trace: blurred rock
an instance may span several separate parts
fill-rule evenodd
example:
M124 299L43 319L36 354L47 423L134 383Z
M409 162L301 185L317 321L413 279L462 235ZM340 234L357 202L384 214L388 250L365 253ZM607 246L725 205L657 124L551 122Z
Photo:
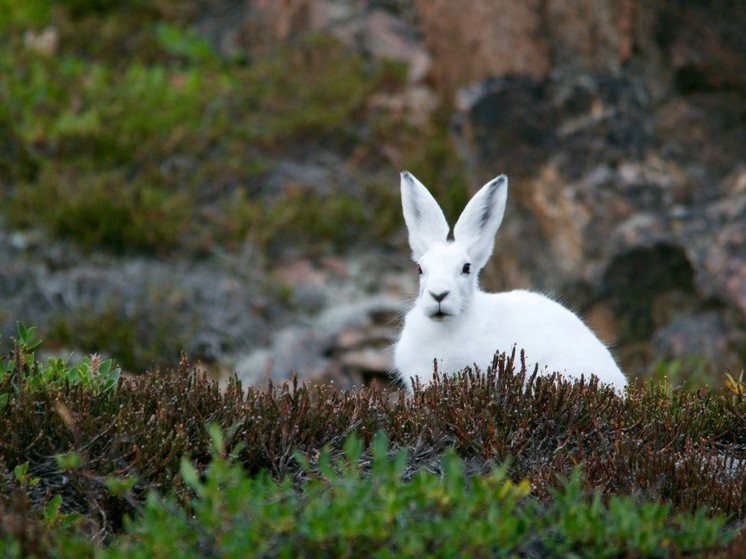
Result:
M433 93L427 81L433 73L431 52L421 40L420 29L412 0L394 0L387 2L372 0L294 0L283 2L263 0L252 0L244 3L216 2L206 7L202 13L198 26L201 33L209 38L219 52L228 57L257 59L278 48L303 39L313 32L332 37L349 49L374 58L390 60L402 63L406 69L409 87L397 95L377 95L372 102L372 108L385 108L416 123L422 123L440 104L440 98Z
M557 0L514 2L507 0L474 0L466 10L461 4L447 0L414 0L425 41L433 56L433 73L440 92L450 101L461 86L492 77L519 75L541 80L550 77L614 72L633 61L643 73L659 72L662 66L662 55L656 43L654 28L661 3L636 0L573 1Z
M374 9L365 16L362 34L362 42L364 50L377 57L404 62L409 70L409 81L413 83L422 82L430 72L432 63L430 54L419 41L414 28L406 22L392 14L381 9Z
M29 49L43 55L50 56L56 54L59 46L59 32L57 28L49 26L40 32L30 29L25 32L23 37L24 45Z
M367 253L345 259L329 256L315 262L306 257L286 258L275 267L270 280L252 272L251 260L194 262L180 261L159 262L142 257L121 257L114 261L104 254L82 255L69 245L48 242L44 236L0 231L0 291L3 295L0 318L2 342L15 335L15 320L40 327L40 334L56 344L45 348L63 356L74 350L58 346L62 332L76 340L105 340L126 336L129 345L118 349L134 351L136 373L151 365L176 366L180 350L185 350L191 359L205 361L209 370L231 374L236 371L247 385L264 385L269 379L278 384L297 372L302 380L317 382L334 380L340 387L368 384L375 379L386 384L393 383L390 347L396 337L405 299L401 293L413 290L414 273L402 273L400 266L390 266L386 256ZM155 348L159 363L141 363L149 346Z
M263 348L240 357L236 363L239 378L247 385L264 385L269 379L276 384L286 380L296 373L303 379L318 382L334 382L343 389L368 384L374 379L387 384L394 384L393 361L390 346L395 341L399 325L387 317L399 315L404 310L401 299L388 296L379 296L355 301L337 301L317 316L309 319L306 324L287 327L276 334L269 348Z
M240 379L247 385L264 385L270 380L274 383L284 382L296 372L301 380L314 382L333 382L344 389L378 382L387 385L395 384L391 347L397 337L400 326L399 320L405 310L406 298L403 294L415 292L416 274L401 271L400 260L378 254L367 253L342 259L327 257L315 262L306 258L280 263L274 273L277 278L282 278L292 293L294 312L291 322L275 331L269 344L237 354L231 362ZM303 293L312 287L323 302L315 309L299 307L296 293Z
M746 43L743 38L746 21L746 11L741 3L728 0L718 0L706 1L701 0L692 2L660 2L660 12L656 27L656 34L662 49L669 60L674 74L676 87L682 92L721 90L732 90L743 91L746 87Z
M433 57L433 75L439 90L448 101L460 86L490 76L510 74L521 74L536 78L544 78L551 69L549 45L545 38L546 27L541 13L543 1L531 0L516 2L505 0L478 0L469 2L467 9L462 3L447 0L414 0L425 43Z
M375 57L405 62L409 69L409 80L414 83L422 81L430 71L432 57L419 40L410 1L398 2L379 2L371 0L292 0L279 2L272 0L252 0L244 3L216 2L203 10L198 27L202 33L210 38L220 51L227 56L248 55L250 59L257 58L281 45L297 40L310 32L320 32L332 36L349 47Z
M682 91L742 90L746 82L746 45L742 39L746 21L746 12L740 4L729 0L682 2L644 2L640 0L556 0L517 2L506 0L473 0L465 10L461 4L447 0L414 0L425 42L433 56L433 75L440 91L449 101L462 85L488 78L517 74L537 79L584 74L617 73L626 66L651 79L651 90L656 97L672 85Z
M735 370L739 367L739 362L730 351L730 347L733 342L734 328L730 325L726 313L716 311L693 314L680 314L668 324L657 331L653 340L653 348L656 358L663 360L670 359L676 359L685 362L689 360L700 360L708 370L713 363L720 363ZM708 371L709 373L722 374L722 370ZM725 356L731 357L729 361L724 360Z

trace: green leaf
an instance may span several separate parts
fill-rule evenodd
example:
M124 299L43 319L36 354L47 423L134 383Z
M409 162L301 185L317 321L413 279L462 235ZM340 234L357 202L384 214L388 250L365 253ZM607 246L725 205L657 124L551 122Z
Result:
M102 361L99 365L98 369L98 373L100 376L104 376L104 377L108 375L111 369L113 362L111 359L109 359Z
M31 351L40 345L44 339L41 338L36 338L35 335L37 329L35 326L27 327L22 322L17 322L17 330L19 338L19 341L27 351Z
M211 422L208 426L208 432L210 436L213 451L216 455L221 456L225 454L225 443L223 434L222 429L219 423L215 422Z
M60 510L62 503L62 496L58 494L53 496L44 508L42 513L44 521L47 526L52 526L60 519Z
M352 465L357 464L362 454L363 448L363 443L359 436L354 433L348 437L344 444L345 456L348 462Z
M59 468L63 470L74 470L78 468L82 465L82 460L81 455L74 451L66 453L58 454L54 456L56 462Z
M388 459L389 443L387 434L383 431L377 431L374 436L371 445L372 453L374 462L383 462Z
M14 469L14 475L17 481L23 483L25 482L29 466L29 462L27 461L17 465Z
M180 473L186 484L194 490L198 495L202 495L204 493L204 489L200 481L198 472L190 460L186 458L182 458L180 465Z
M162 48L171 54L184 57L194 63L208 61L214 54L209 42L202 38L193 31L189 30L184 30L174 25L166 23L159 23L156 28L156 36Z
M116 496L123 496L133 489L137 482L137 478L133 477L121 477L110 474L110 475L106 477L105 483L108 489Z

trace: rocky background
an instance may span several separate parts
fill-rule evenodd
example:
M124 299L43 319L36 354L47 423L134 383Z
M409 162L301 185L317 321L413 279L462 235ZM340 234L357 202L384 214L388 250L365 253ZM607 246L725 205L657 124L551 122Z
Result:
M209 188L243 190L268 204L280 192L301 196L349 196L376 219L355 224L329 217L334 234L321 238L300 228L267 249L249 234L238 243L220 243L220 238L158 250L113 249L104 242L86 246L37 222L25 223L7 209L0 234L0 344L13 336L16 320L39 326L58 354L91 350L114 356L133 372L176 363L180 349L220 376L236 370L247 383L279 382L296 370L301 378L347 386L389 381L391 344L418 279L409 260L398 202L398 170L409 167L442 198L452 221L470 193L500 172L510 176L509 204L490 268L483 273L482 286L492 290L526 287L549 293L579 311L613 350L631 377L685 371L684 375L719 384L725 371L740 372L746 360L746 11L739 1L657 1L475 0L467 4L442 0L207 0L191 3L155 2L159 12L180 21L224 60L241 59L248 67L307 36L324 37L374 65L393 61L403 72L398 82L368 90L352 125L352 140L342 145L309 129L296 141L260 148L269 163L247 181L234 179ZM48 147L30 139L10 116L1 120L0 187L6 206L36 181L34 168ZM57 11L47 27L28 25L23 48L61 53L68 37L100 15L93 9L79 18ZM159 162L162 173L194 172L196 161L172 156ZM371 116L382 113L395 125L371 132ZM445 139L424 156L417 150L435 137ZM248 142L239 149L250 156L257 148Z

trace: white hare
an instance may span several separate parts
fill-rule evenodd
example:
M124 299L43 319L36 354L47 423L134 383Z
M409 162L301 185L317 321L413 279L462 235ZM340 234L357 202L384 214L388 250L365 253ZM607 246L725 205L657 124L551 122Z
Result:
M496 352L510 352L513 347L524 350L531 371L537 363L541 374L558 372L567 380L596 375L601 383L622 391L628 382L606 347L575 314L558 303L538 293L520 290L503 293L485 293L478 288L477 276L492 254L495 234L502 221L507 198L508 180L503 174L485 184L468 203L454 227L452 236L443 212L429 191L408 171L401 172L402 205L414 261L418 264L420 279L419 295L413 307L406 315L403 328L394 352L395 367L406 381L417 375L424 385L433 379L435 361L441 374L453 373L474 365L484 369L490 365Z

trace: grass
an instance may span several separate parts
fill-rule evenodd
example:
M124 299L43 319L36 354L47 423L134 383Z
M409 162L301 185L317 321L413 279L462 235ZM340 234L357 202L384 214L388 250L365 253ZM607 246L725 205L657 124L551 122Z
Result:
M196 557L476 557L637 557L670 556L720 547L735 536L732 530L724 530L725 519L702 514L673 514L668 505L625 497L613 497L605 504L597 493L586 495L577 469L555 492L549 506L530 497L531 483L526 479L515 484L507 475L507 465L493 468L484 475L467 477L462 460L451 450L443 453L441 474L421 471L403 481L407 450L391 453L385 434L378 433L367 452L359 438L347 438L343 457L332 459L329 450L322 450L316 470L300 457L309 476L299 492L289 477L277 482L267 475L249 476L226 451L220 429L213 428L213 459L202 473L188 459L181 462L181 475L194 495L186 509L175 500L152 492L124 533L110 539L106 547L94 543L73 531L81 517L60 512L61 500L51 500L42 513L42 524L55 528L48 542L35 542L35 547L45 553L66 555L74 552L103 557L170 557L174 555ZM8 557L21 557L23 552L19 539L0 537L0 547ZM15 469L16 482L28 486L37 481L24 467ZM134 484L108 477L106 485L126 495ZM71 472L80 466L67 455L57 460L61 467Z
M638 502L633 498L613 498L605 505L598 495L585 496L577 472L555 492L555 501L548 507L530 498L531 484L527 479L516 483L507 477L507 465L492 468L486 475L467 477L462 460L451 450L443 454L440 475L421 470L403 482L408 453L405 448L391 455L385 433L376 434L363 461L363 444L356 436L346 439L344 456L333 461L328 450L321 451L316 474L305 461L309 478L298 493L288 477L278 483L265 475L248 477L237 463L226 457L219 429L213 431L214 458L202 474L188 461L182 461L181 474L195 494L189 515L181 512L176 502L158 498L148 500L142 518L129 526L128 533L110 547L107 554L116 557L168 557L176 549L185 554L231 557L422 557L508 557L522 555L596 557L641 556L714 547L723 541L724 518L708 518L703 515L671 514L668 505Z
M187 69L143 65L135 62L126 70L115 70L102 63L88 64L73 57L48 59L32 53L23 53L22 64L17 56L5 56L1 69L11 82L4 95L18 134L30 145L42 147L51 156L40 158L41 170L37 181L16 184L15 195L8 200L7 217L16 226L42 225L87 247L102 246L115 251L133 250L167 251L189 239L190 230L213 226L220 237L231 223L208 223L200 209L200 201L225 172L217 165L202 165L210 158L255 147L271 151L280 144L321 137L344 136L355 111L360 108L364 93L376 84L376 74L367 75L359 60L331 47L315 61L305 61L296 52L282 51L262 65L245 68L200 67ZM242 174L230 178L234 184L250 186L253 177L234 164L228 169ZM289 75L303 83L304 96L297 96L298 84L287 83ZM296 198L284 199L284 207L303 207ZM315 45L311 48L325 50L325 45ZM246 227L262 227L250 222Z

